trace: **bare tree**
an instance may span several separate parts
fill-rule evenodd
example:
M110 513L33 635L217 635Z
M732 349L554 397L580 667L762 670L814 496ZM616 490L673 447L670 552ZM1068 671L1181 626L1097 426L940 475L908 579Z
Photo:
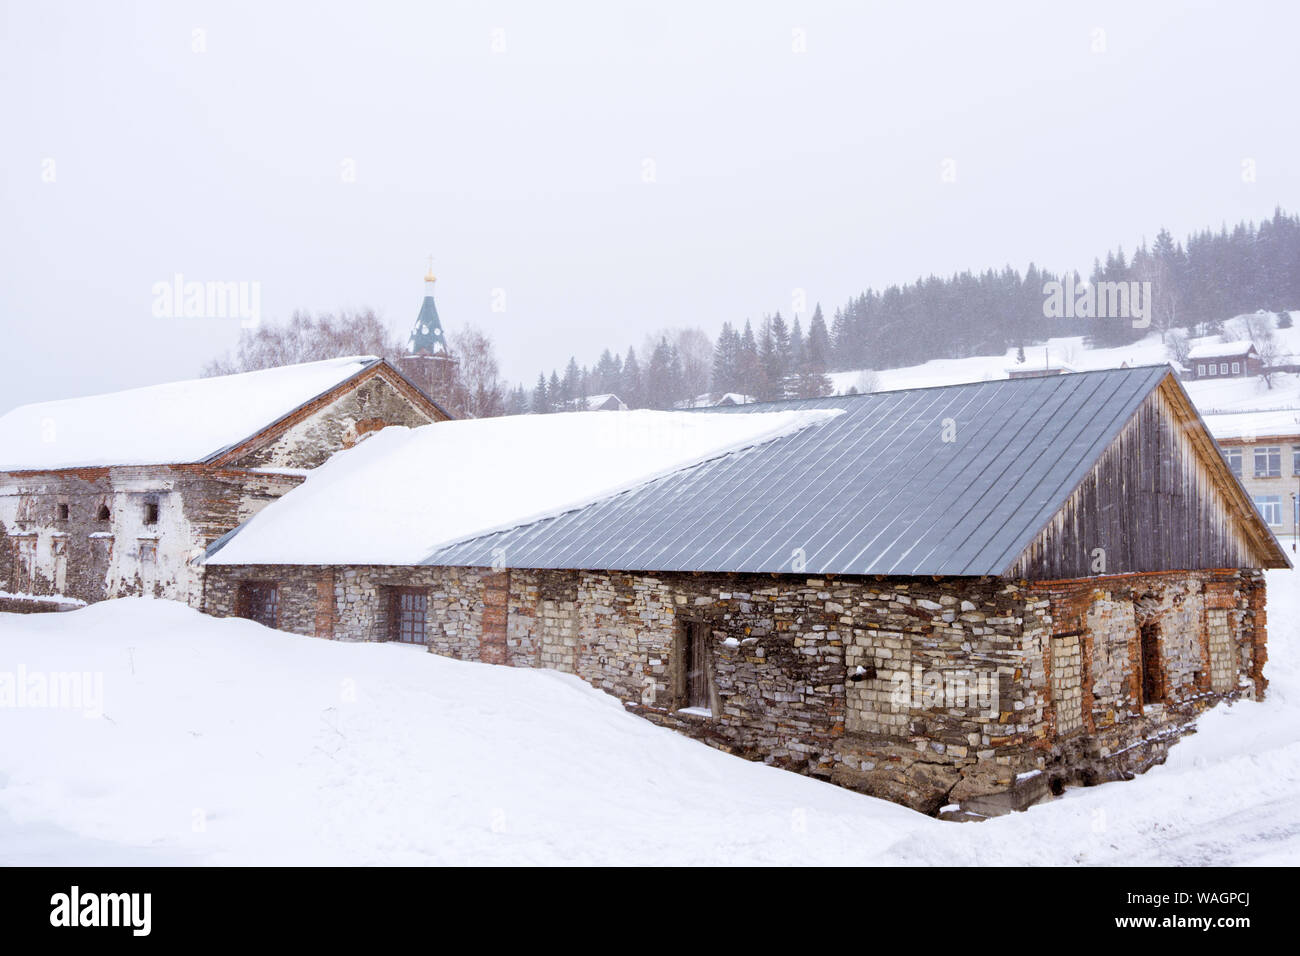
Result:
M1273 317L1271 313L1258 312L1241 316L1234 320L1227 333L1250 341L1254 346L1261 365L1261 377L1267 388L1272 389L1276 368L1285 354L1274 333Z
M1169 330L1166 338L1165 349L1168 356L1181 367L1186 368L1188 364L1191 347L1190 340L1186 333L1180 329Z
M867 369L860 372L851 388L851 393L858 394L871 394L880 390L881 384L879 374L873 370Z
M465 326L452 336L452 351L457 363L451 403L454 407L449 410L460 417L482 418L499 416L505 414L506 390L499 377L499 367L490 337L473 326Z
M378 317L373 310L366 309L353 312L324 313L314 317L306 312L297 310L285 324L264 324L253 330L244 330L233 353L207 363L202 370L203 376L216 376L355 355L371 355L386 358L393 363L405 352L403 344Z
M1180 325L1180 294L1175 276L1171 275L1171 266L1167 260L1154 255L1145 256L1137 269L1136 276L1139 281L1150 282L1150 298L1146 304L1152 328L1161 333L1161 342L1166 342L1169 333Z
M696 327L665 328L645 338L641 355L653 355L658 344L666 340L670 347L675 349L681 364L681 387L683 396L692 400L709 391L713 359L713 343L707 333Z

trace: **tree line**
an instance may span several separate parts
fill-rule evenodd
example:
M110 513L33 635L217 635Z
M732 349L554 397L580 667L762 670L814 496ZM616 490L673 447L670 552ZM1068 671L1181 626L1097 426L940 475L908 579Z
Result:
M1225 318L1259 310L1278 312L1300 305L1300 217L1277 209L1270 219L1199 231L1178 242L1164 227L1129 254L1120 246L1095 259L1086 281L1077 271L1051 272L1031 262L1023 272L1011 267L916 278L915 282L864 291L835 309L828 323L819 303L806 321L777 312L741 323L725 320L715 338L696 327L664 329L625 351L604 348L595 364L581 366L574 355L562 371L540 372L531 387L502 383L490 338L469 326L451 336L458 372L446 395L433 397L455 414L467 416L558 412L587 408L593 396L614 394L630 408L673 408L715 402L727 393L758 402L831 394L830 372L894 368L932 360L1019 351L1052 337L1081 335L1089 347L1123 346L1157 329L1176 353L1187 338L1222 333ZM404 347L370 311L332 316L295 315L286 326L269 325L243 334L234 356L208 364L204 374L218 374L350 354L381 354L395 363ZM1053 283L1072 288L1101 283L1149 283L1148 324L1137 328L1129 316L1103 318L1058 314L1045 306ZM870 372L854 385L859 391L874 388Z
M675 408L707 394L714 400L729 392L764 401L830 394L828 372L901 367L936 359L998 354L1062 336L1082 335L1088 347L1115 347L1140 339L1154 329L1163 335L1178 328L1191 337L1221 334L1226 317L1259 310L1278 312L1300 305L1300 217L1277 209L1271 219L1201 230L1178 242L1162 227L1149 247L1144 240L1130 255L1120 246L1095 259L1086 281L1078 271L1054 272L1030 263L1023 272L1011 267L961 272L946 278L930 275L910 283L863 291L836 309L828 325L818 304L804 329L798 316L788 322L779 312L738 326L726 320L713 343L707 384L680 374L680 349L671 333L652 343L649 362L632 347L623 357L607 348L593 368L581 367L571 358L563 376L540 374L531 392L519 386L509 403L512 411L548 412L582 408L585 397L613 392L631 407ZM1149 284L1148 323L1136 328L1132 316L1049 315L1045 305L1051 283L1079 287L1106 282ZM871 389L869 374L858 388Z

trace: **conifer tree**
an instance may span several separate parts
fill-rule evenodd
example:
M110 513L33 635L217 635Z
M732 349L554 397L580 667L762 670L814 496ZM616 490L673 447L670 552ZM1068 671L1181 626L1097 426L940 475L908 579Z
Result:
M542 414L547 413L551 410L546 379L544 373L539 373L538 380L536 385L533 391L531 411L536 414Z

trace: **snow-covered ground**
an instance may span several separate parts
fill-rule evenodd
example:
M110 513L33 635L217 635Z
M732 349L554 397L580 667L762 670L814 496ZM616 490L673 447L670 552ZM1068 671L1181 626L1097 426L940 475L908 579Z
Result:
M1168 762L1133 781L1077 790L1025 812L977 824L947 823L813 780L729 756L627 714L616 700L560 673L457 662L393 644L345 644L283 634L243 620L207 618L179 604L129 599L48 615L0 615L0 674L45 675L90 671L80 708L14 707L0 689L0 864L328 863L1183 864L1300 864L1300 578L1290 570L1270 572L1269 699L1219 707L1200 718L1200 732L1176 745Z

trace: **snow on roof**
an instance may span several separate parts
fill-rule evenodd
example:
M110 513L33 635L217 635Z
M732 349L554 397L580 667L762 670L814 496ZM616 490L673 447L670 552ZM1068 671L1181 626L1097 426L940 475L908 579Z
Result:
M1272 436L1283 437L1300 435L1300 408L1207 415L1202 416L1207 428L1216 439L1264 439Z
M19 406L0 418L0 470L34 470L134 464L170 464L199 462L247 438L378 361L372 356L355 356L225 376L161 384L112 393Z
M1249 340L1238 340L1229 342L1205 342L1192 347L1188 354L1188 359L1193 359L1226 356L1241 356L1253 348L1253 343Z
M1047 365L1039 365L1029 362L1012 365L1006 369L1007 374L1046 373L1052 372L1063 373L1073 373L1077 371L1073 366L1062 362L1054 362Z
M612 393L603 393L586 397L586 408L590 410L597 409L611 400L615 401L622 410L627 407L616 394Z
M436 548L581 507L703 461L773 439L843 414L840 410L810 409L745 415L638 410L567 413L442 422L418 428L388 427L349 451L337 454L307 477L303 484L261 511L216 549L207 560L217 564L417 564Z

